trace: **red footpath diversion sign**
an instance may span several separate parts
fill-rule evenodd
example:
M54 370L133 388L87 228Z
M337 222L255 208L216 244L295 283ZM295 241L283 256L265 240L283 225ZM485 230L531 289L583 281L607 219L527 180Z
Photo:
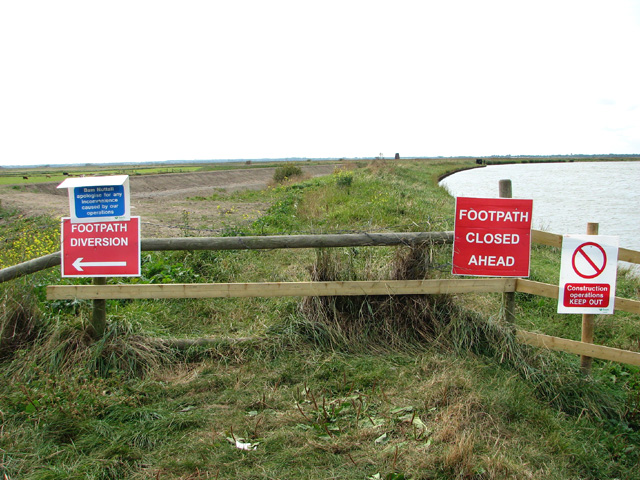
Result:
M456 201L455 236L453 254L453 266L452 273L456 275L523 277L529 276L531 236L531 222L533 201L528 199L480 198L458 197Z
M62 277L96 277L119 276L141 276L140 247L140 217L132 217L128 220L80 223L72 223L70 218L62 218L62 256L61 269Z

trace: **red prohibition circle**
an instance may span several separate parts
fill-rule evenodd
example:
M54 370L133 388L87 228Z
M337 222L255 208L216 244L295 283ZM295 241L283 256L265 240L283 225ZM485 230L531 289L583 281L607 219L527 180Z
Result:
M598 276L602 273L606 266L607 262L607 256L605 251L602 246L596 243L592 242L587 242L580 245L574 252L572 259L572 266L577 275L581 277L586 279L590 279L594 278ZM595 264L595 262L584 252L583 247L587 246L593 246L597 248L601 251L603 258L603 262L601 267ZM589 263L596 273L588 275L581 273L578 269L576 265L576 258L579 252L585 260Z

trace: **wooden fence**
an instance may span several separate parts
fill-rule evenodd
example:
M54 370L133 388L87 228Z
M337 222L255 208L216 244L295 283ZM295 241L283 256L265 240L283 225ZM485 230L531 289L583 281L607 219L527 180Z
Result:
M94 299L94 322L104 322L106 299L250 297L428 294L447 294L499 292L512 295L518 292L558 299L558 286L517 278L458 279L330 282L209 283L203 284L137 284L107 285L104 278L96 278L93 285L53 285L47 287L47 299ZM228 237L157 239L143 239L140 246L143 251L191 250L232 250L295 248L318 248L364 246L387 246L453 243L453 232L420 232L416 233L388 233L366 234ZM640 353L535 333L517 330L517 337L521 343L601 359L626 363L640 366ZM15 266L0 270L0 283L60 264L59 252ZM562 246L562 235L533 230L531 239L534 243L558 247ZM615 297L615 310L640 314L640 301ZM619 248L619 261L640 264L640 252ZM507 312L507 318L514 318L514 311ZM93 326L99 332L102 326Z

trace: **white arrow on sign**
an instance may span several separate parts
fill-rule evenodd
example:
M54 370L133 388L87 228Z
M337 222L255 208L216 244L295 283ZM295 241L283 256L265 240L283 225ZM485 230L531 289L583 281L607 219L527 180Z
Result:
M83 257L79 257L71 264L79 271L83 271L83 267L99 267L120 266L127 266L127 261L103 262L82 262Z

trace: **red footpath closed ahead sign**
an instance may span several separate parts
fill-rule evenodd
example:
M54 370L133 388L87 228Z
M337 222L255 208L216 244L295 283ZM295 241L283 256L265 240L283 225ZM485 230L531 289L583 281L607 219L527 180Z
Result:
M458 275L487 276L502 276L525 277L529 276L531 234L532 200L525 199L481 198L457 197L456 202L455 235L452 273Z
M95 277L118 276L140 276L141 272L140 251L140 217L132 217L128 220L80 223L72 223L69 218L62 218L62 256L61 269L62 277Z

